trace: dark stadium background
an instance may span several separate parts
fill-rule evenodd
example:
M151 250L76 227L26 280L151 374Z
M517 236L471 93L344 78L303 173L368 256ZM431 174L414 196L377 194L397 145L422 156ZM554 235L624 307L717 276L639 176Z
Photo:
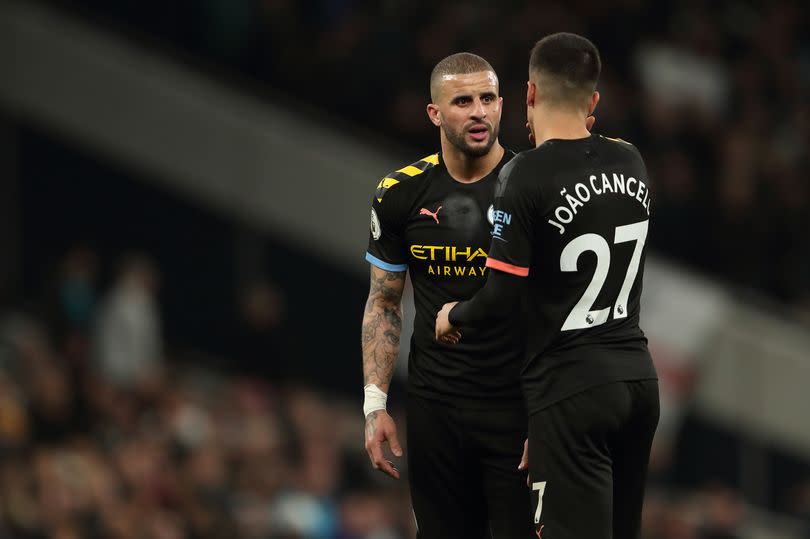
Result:
M406 488L371 473L362 446L359 328L367 287L362 261L365 230L357 237L356 267L281 227L205 201L150 168L119 158L0 94L0 520L0 537L173 537L408 537L414 534ZM800 419L810 411L806 395L781 386L738 396L754 406L727 404L717 416L706 380L737 383L728 338L738 324L766 346L772 341L803 377L796 378L765 354L756 363L740 362L740 380L792 378L798 388L810 382L810 317L810 10L801 2L594 2L427 2L340 0L69 1L25 2L3 0L0 17L30 3L52 20L78 21L163 62L289 114L385 156L376 175L362 179L368 201L379 176L437 149L437 134L423 115L430 68L447 54L465 49L486 56L498 72L505 101L501 140L516 151L527 147L523 102L528 51L537 38L560 29L585 34L601 49L604 71L595 131L635 142L645 157L656 189L651 250L667 273L744 307L744 315L731 308L697 351L650 331L677 417L661 431L645 516L644 539L810 537L810 422L785 421L786 438L769 435L769 423L749 425L747 412L779 398ZM148 265L156 278L162 350L157 374L136 384L107 381L94 362L102 307L132 259ZM29 67L13 44L0 58L0 88ZM312 191L300 202L299 213L308 213L328 178L312 178ZM290 188L284 178L267 171L272 193ZM731 371L715 371L713 353L729 358ZM395 410L403 399L401 378L391 393ZM354 230L341 221L323 223L324 229ZM358 202L334 198L331 206L358 208ZM77 281L86 303L70 303ZM658 292L679 294L667 285Z

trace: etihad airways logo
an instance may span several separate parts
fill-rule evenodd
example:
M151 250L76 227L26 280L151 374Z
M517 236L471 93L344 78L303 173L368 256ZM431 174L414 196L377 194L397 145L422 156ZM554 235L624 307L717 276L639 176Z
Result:
M488 256L486 252L481 248L449 246L423 245L410 245L410 251L412 256L417 259L422 260L445 262L471 262L479 258L485 260Z
M410 245L410 254L416 259L428 262L424 271L428 275L441 278L448 277L456 278L461 277L472 277L476 278L483 277L486 273L486 265L487 253L482 248L450 246L424 245Z

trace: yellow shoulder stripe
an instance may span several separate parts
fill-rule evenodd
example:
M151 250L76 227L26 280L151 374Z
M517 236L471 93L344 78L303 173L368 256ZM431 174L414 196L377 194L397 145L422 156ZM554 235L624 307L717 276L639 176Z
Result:
M407 174L407 175L412 177L416 175L421 174L423 171L416 167L412 165L408 165L408 166L402 168L397 171L397 172L401 172Z
M376 193L376 197L378 202L382 202L382 197L387 191L390 187L399 183L399 180L390 177L386 177L380 181L377 187Z
M387 177L383 179L382 179L379 184L378 183L377 189L387 189L396 184L400 181L393 178Z
M389 188L403 181L421 174L439 163L438 153L423 158L419 161L391 173L380 181L377 187L376 196L378 202L381 202L384 195Z

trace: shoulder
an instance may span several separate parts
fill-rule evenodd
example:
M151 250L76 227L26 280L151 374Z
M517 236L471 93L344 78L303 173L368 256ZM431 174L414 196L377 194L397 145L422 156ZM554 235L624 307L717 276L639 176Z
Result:
M389 191L402 191L404 185L412 185L416 179L425 177L424 173L430 170L440 163L438 153L434 153L408 165L402 167L388 174L378 182L375 194L375 198L378 203L382 203Z
M516 153L510 151L511 157L501 168L499 174L499 178L505 178L509 176L512 172L518 162L523 159L522 154Z
M602 135L597 135L599 138L607 143L612 143L618 145L618 147L623 148L630 150L638 151L636 147L632 143L625 140L621 138L615 137L609 137Z
M507 187L522 189L535 184L536 180L538 167L542 167L542 163L546 158L544 154L536 149L532 149L518 153L507 163L503 166L499 174L498 183L497 194L502 194Z
M609 137L602 135L597 135L603 144L618 152L623 152L643 161L642 157L637 147L632 143L620 138Z

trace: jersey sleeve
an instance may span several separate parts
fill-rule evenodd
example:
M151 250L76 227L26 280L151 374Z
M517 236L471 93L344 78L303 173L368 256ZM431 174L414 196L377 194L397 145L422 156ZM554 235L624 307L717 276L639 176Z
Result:
M384 270L394 272L402 272L408 270L407 259L407 252L403 238L404 226L403 211L396 196L391 193L386 193L390 187L384 185L384 179L380 184L372 202L370 230L366 260L373 265Z
M537 188L534 182L525 181L523 172L526 168L524 161L519 155L504 167L499 176L494 205L492 241L486 267L522 277L528 276L530 270L531 248L533 239Z

